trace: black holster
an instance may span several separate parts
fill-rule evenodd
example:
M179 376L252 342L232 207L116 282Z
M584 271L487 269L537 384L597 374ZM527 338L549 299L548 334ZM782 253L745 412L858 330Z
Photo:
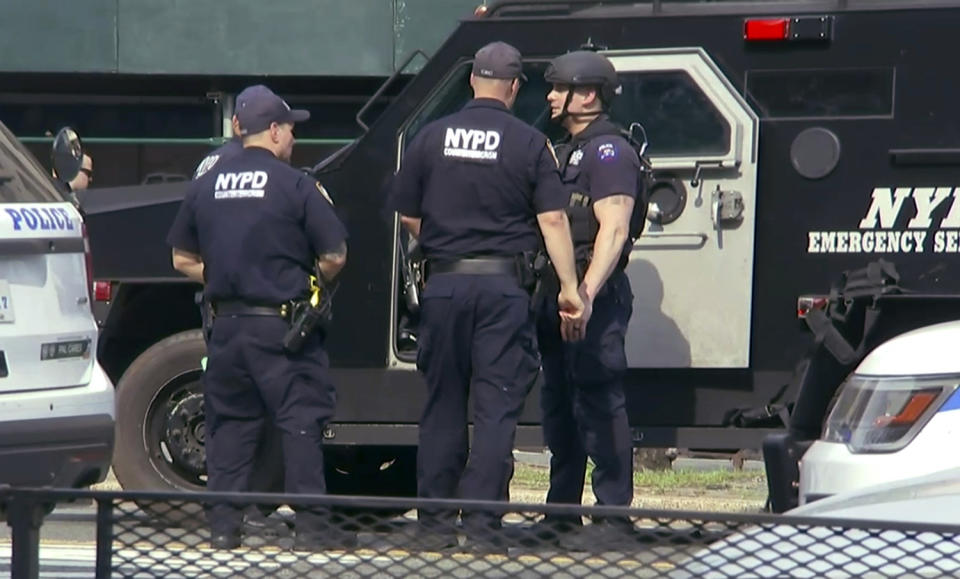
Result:
M198 306L200 310L202 329L205 342L209 342L212 335L214 319L215 317L213 308L210 302L205 299L203 290L199 290L195 295L195 302Z
M290 353L296 353L301 350L305 341L313 334L325 328L330 319L329 308L323 309L324 304L314 308L308 301L298 301L293 303L293 310L290 322L290 328L284 336L283 341L283 348Z
M319 332L325 332L332 319L332 299L340 283L336 282L321 282L322 278L318 271L317 277L318 283L322 283L318 305L313 306L308 299L292 301L292 311L290 317L290 328L285 335L282 342L284 349L290 353L296 353L300 351L308 338L313 334Z
M548 263L547 255L539 251L525 251L517 257L517 278L521 287L532 295L536 293L541 284L541 277L544 269Z

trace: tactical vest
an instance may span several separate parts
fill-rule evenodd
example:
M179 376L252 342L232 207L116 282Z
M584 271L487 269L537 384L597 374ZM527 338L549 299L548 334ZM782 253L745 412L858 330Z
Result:
M588 261L592 255L594 242L599 229L599 224L592 207L593 200L588 193L580 188L570 174L571 163L578 154L582 160L584 148L595 138L610 135L622 136L633 147L641 161L641 170L644 174L638 181L638 189L629 226L628 238L621 257L619 266L622 270L626 265L633 243L642 233L646 219L649 189L646 185L649 164L642 155L640 144L635 141L630 133L609 120L606 115L602 115L584 130L569 140L559 144L555 148L564 184L570 194L570 200L566 211L569 218L577 262Z

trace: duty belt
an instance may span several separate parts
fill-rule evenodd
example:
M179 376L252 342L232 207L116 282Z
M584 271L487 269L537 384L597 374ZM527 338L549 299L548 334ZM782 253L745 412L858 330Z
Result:
M517 258L511 257L485 257L483 258L468 258L452 260L430 260L426 261L425 278L437 274L497 275L506 275L517 276L518 270Z
M290 314L290 305L286 304L273 306L261 305L255 305L239 300L222 300L213 303L214 312L216 316L273 316L287 319Z

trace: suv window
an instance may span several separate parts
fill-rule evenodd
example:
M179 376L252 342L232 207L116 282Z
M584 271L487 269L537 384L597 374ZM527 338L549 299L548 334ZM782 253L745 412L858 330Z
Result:
M63 196L56 190L51 177L46 174L31 154L1 122L0 125L0 202L64 202Z
M642 124L649 140L648 154L652 156L698 156L727 154L730 146L731 129L727 121L687 73L680 70L665 71L625 72L619 75L624 92L615 99L610 115L626 128L635 121ZM514 107L516 116L533 125L555 140L563 135L563 129L549 120L549 109L545 98L551 87L543 78L547 62L526 62L523 69L529 80L521 89ZM406 132L406 143L427 123L458 110L473 96L468 81L471 67L469 62L459 66L448 78L444 86L431 97L410 123Z

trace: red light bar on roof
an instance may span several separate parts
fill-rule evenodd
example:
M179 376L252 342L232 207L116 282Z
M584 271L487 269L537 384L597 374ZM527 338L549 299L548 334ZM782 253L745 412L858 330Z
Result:
M771 41L786 40L789 38L790 20L787 18L772 18L768 19L749 19L744 22L744 39L747 41Z

